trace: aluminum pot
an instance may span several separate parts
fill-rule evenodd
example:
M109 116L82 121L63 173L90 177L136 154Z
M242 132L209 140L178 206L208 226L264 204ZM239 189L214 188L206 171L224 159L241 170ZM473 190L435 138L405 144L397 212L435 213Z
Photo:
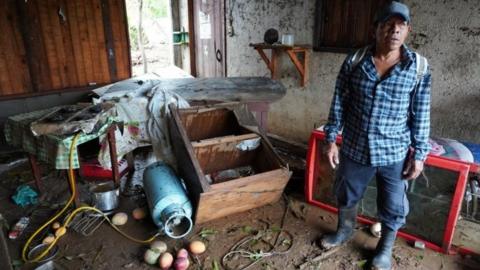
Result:
M106 183L101 183L91 187L90 191L92 195L92 205L102 211L105 212L111 211L117 208L119 204L119 186L112 182L104 182Z

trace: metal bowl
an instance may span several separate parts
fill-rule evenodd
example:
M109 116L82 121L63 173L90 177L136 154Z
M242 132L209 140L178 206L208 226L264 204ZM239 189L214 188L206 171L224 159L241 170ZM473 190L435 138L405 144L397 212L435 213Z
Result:
M90 188L90 191L92 195L92 203L95 207L104 212L112 211L118 207L119 203L119 186L111 182L105 182L107 183L102 183L95 185Z
M33 259L44 251L49 245L50 244L46 244L42 243L34 247L28 252L27 257L28 260L32 260ZM56 244L41 260L38 260L38 262L45 262L51 260L57 255L59 248Z

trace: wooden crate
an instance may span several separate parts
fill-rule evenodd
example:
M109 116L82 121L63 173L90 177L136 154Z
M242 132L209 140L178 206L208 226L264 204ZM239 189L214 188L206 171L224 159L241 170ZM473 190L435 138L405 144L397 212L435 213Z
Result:
M280 198L284 188L292 174L274 151L267 138L263 136L250 125L240 125L235 109L218 106L213 108L199 107L184 109L176 109L171 106L172 116L170 120L170 134L178 165L178 172L185 182L196 211L194 217L196 223L201 223L247 210L274 202ZM223 170L237 168L244 166L251 166L255 174L222 182L207 182L207 175ZM236 147L241 142L260 137L260 144L258 148L248 151L242 151ZM254 117L250 115L249 122Z

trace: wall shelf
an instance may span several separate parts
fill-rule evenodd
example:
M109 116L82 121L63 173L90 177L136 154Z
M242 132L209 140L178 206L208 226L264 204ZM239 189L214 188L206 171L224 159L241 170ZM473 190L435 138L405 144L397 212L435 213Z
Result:
M269 69L271 73L271 79L277 79L278 55L283 51L287 54L295 66L301 76L301 80L300 84L303 88L305 86L308 79L308 63L310 46L306 45L298 45L290 46L279 44L275 44L258 43L254 44L248 45L257 50ZM270 60L264 50L269 49L271 50L271 55ZM299 59L298 54L303 54L303 59Z

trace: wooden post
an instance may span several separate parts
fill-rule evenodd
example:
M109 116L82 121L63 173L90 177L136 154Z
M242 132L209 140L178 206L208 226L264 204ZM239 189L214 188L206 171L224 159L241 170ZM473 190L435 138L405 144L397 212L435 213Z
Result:
M114 124L108 129L107 138L109 146L110 157L111 161L112 173L113 180L115 184L119 184L120 177L119 176L118 164L117 157L116 146L115 133L116 125Z
M304 71L302 85L302 87L305 86L308 81L309 77L309 65L308 67L309 61L309 56L310 52L307 50L305 50L304 53L304 59L303 63Z
M41 182L41 174L40 169L37 163L35 155L29 153L28 155L33 177L34 177L35 183L36 186L39 192L42 193Z
M271 73L271 78L275 80L277 79L276 71L277 69L277 62L278 64L277 58L277 54L278 56L277 50L273 49L272 48L271 53L270 67Z

